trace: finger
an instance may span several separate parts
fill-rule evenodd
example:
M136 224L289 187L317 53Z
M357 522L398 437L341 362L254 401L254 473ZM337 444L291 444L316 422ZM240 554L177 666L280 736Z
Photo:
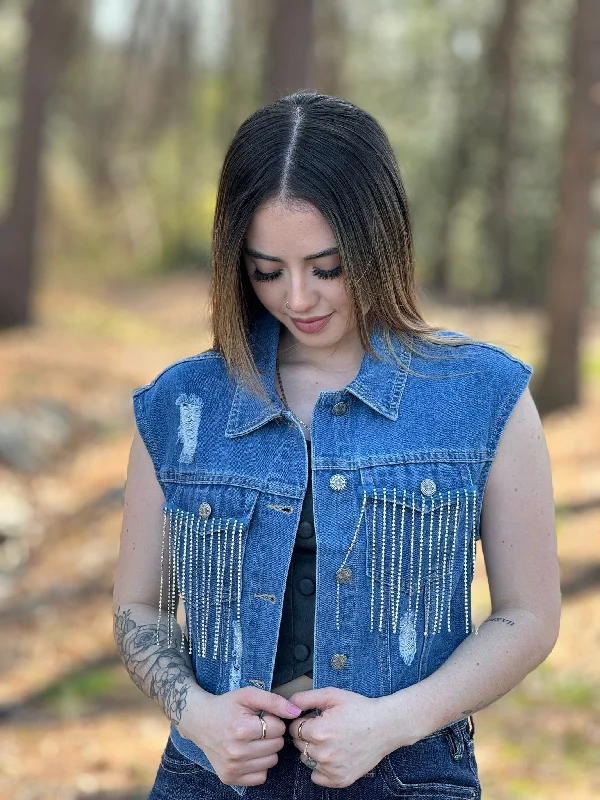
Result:
M302 710L282 696L275 693L269 692L252 687L245 687L243 690L243 702L246 707L257 712L263 710L284 719L295 719Z
M290 697L288 702L304 710L307 710L316 708L322 710L330 707L335 704L336 700L334 695L335 689L332 691L332 687L327 687L320 689L315 689L296 692Z
M266 782L267 772L265 771L246 774L235 780L238 785L249 786L261 785Z
M289 726L289 732L294 737L300 739L299 733L300 726L302 726L301 733L303 738L309 741L312 741L310 734L311 732L311 726L315 725L312 721L316 716L316 712L312 712L311 714L303 715L302 717L292 721Z
M259 740L246 743L243 751L244 755L242 760L248 759L261 758L267 756L272 755L282 749L285 743L283 737L279 737L278 739L271 739Z
M257 758L249 759L244 762L243 767L245 774L259 772L263 770L270 769L278 763L278 753L270 754Z
M286 723L280 718L269 713L265 713L263 716L263 721L265 722L267 731L266 734L265 739L270 739L282 737L286 730ZM262 726L258 714L252 714L252 716L256 716L257 722L252 724L253 731L257 728L259 739L262 735Z

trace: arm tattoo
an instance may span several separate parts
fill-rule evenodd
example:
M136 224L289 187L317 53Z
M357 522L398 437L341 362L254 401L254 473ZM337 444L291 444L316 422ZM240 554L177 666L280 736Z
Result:
M469 716L491 705L510 691L510 689L505 690L507 691L502 692L489 701L484 702L477 705L471 710L465 710L461 712L463 716Z
M168 629L166 624L161 624L158 629L159 643L157 644L157 624L138 624L131 616L131 609L122 609L120 605L114 617L115 638L121 659L134 683L145 694L157 702L171 721L179 723L187 702L187 695L191 683L195 683L195 675L185 644L185 636L177 624L173 625L171 647L167 646ZM184 642L182 652L178 648L178 642L182 637Z
M494 617L486 619L486 622L501 622L511 626L515 625L514 621L507 619L503 617Z

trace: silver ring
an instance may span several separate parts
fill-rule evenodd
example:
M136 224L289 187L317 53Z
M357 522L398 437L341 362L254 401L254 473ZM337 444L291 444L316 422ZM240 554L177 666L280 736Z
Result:
M287 301L286 302L285 307L291 310Z

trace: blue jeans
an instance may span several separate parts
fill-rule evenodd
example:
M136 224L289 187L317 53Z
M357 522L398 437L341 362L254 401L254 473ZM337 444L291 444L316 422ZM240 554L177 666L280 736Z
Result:
M473 741L474 726L466 718L409 746L400 748L387 755L368 773L346 788L334 789L318 786L311 781L311 770L300 761L300 753L287 732L284 736L285 745L278 753L278 763L268 771L266 783L248 787L243 797L249 800L328 800L339 797L349 800L372 800L395 797L419 800L480 800L481 793ZM230 787L222 783L218 776L180 754L169 738L148 800L239 800L240 796Z

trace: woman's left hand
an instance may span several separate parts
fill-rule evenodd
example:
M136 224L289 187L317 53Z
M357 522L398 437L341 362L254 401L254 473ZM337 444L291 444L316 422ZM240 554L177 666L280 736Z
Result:
M399 746L398 739L400 725L392 725L384 698L368 698L356 693L332 687L296 692L288 700L305 711L312 709L320 709L321 713L297 718L288 725L295 745L303 754L308 741L308 755L318 763L312 773L313 783L332 788L346 788L375 767L383 757ZM298 727L304 721L301 733L304 741L298 737ZM306 765L308 759L302 754L301 759Z

